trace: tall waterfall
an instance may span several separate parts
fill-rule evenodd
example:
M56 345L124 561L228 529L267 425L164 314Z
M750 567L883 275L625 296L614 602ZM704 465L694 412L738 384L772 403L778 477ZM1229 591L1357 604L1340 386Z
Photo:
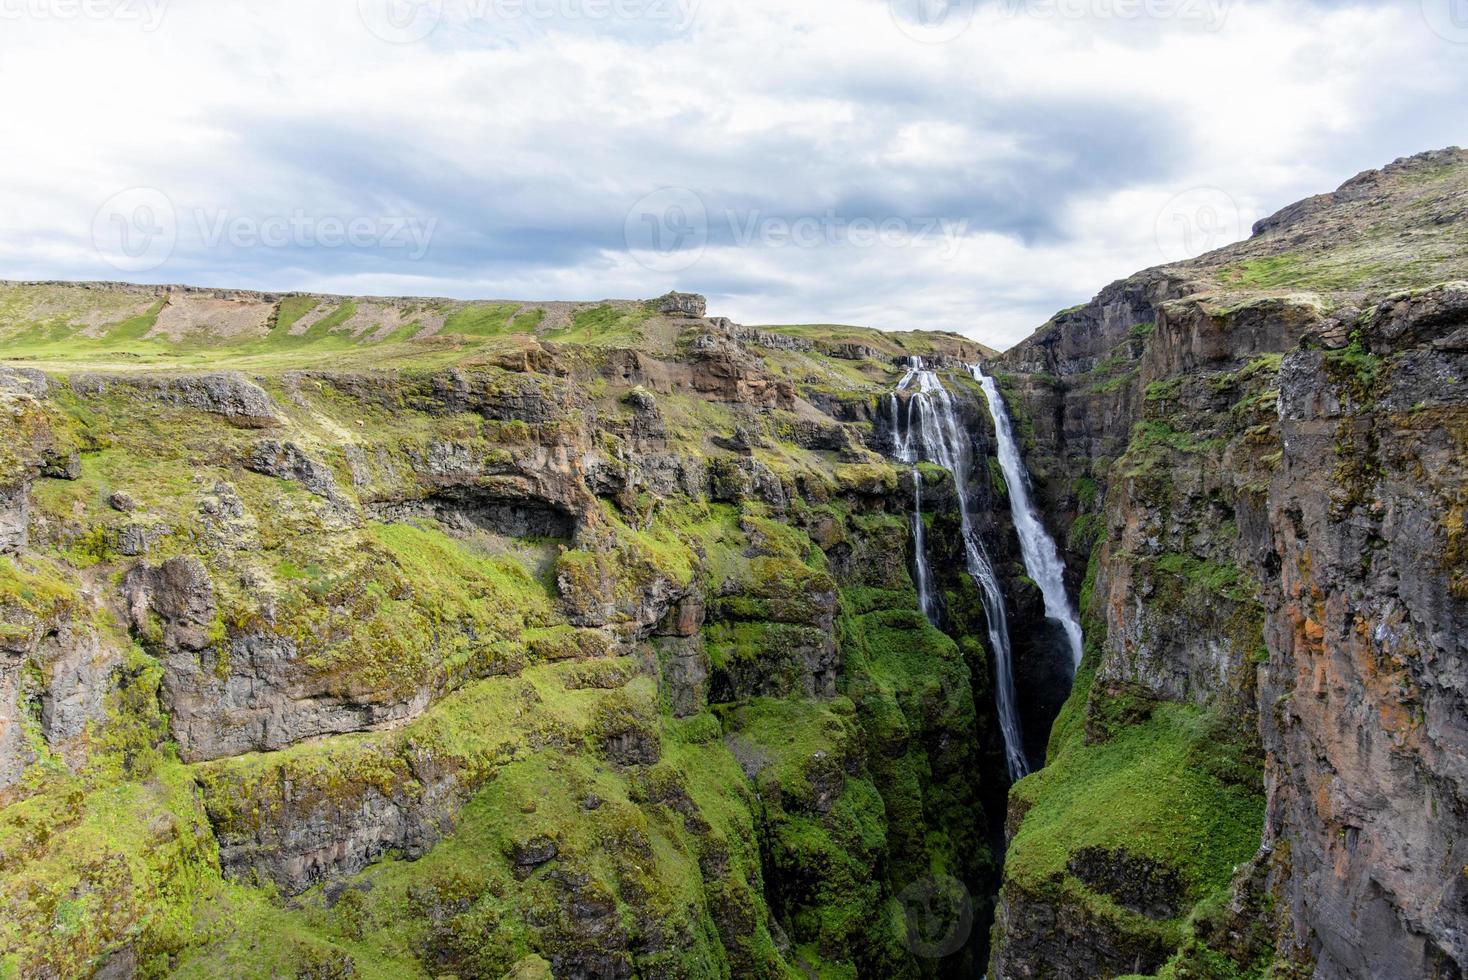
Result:
M1028 481L1006 406L993 378L984 373L981 367L973 365L971 371L984 390L994 422L998 441L998 457L1008 489L1013 518L1028 575L1041 588L1047 617L1059 621L1063 626L1068 638L1074 666L1079 666L1083 655L1082 630L1065 588L1063 563L1056 545L1040 520L1030 500Z
M915 357L890 399L896 457L901 461L916 464L920 459L936 463L954 474L967 570L980 591L995 668L997 710L1010 778L1015 781L1030 771L1024 752L1012 667L1010 638L1002 590L989 558L971 519L967 485L970 469L970 442L962 433L950 395L934 372L925 368L921 360ZM914 530L919 598L928 620L936 622L937 610L931 588L921 509L921 474L914 468ZM904 410L897 392L908 392Z

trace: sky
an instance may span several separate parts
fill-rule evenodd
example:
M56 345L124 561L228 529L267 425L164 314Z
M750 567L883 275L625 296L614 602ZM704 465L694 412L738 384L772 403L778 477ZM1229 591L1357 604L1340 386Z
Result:
M1003 349L1119 277L1242 239L1257 218L1402 155L1468 142L1468 0L1338 3L1168 0L0 0L0 279L119 279L255 289L536 300L653 297L673 288L707 294L711 313L747 323L853 323L891 329L950 329Z

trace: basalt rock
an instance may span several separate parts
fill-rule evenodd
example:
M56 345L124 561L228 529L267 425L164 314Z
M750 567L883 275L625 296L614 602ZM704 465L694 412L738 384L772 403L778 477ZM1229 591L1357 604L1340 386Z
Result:
M665 314L676 314L693 318L703 318L707 311L707 303L703 296L695 294L672 292L659 299L657 303L658 311Z
M82 398L102 397L115 392L179 408L191 408L217 415L242 428L267 428L280 423L279 412L267 392L233 371L207 374L172 376L79 374L71 378L71 388Z
M266 475L298 482L310 492L318 496L330 499L338 497L336 480L330 469L307 454L293 443L265 440L255 444L245 464L248 469Z
M1085 575L1087 661L1050 751L1057 772L1017 786L1008 834L1015 845L996 920L991 977L1148 973L1172 958L1177 975L1215 975L1222 957L1245 976L1267 961L1282 975L1346 978L1462 975L1468 968L1464 835L1467 683L1461 638L1468 623L1461 522L1464 495L1468 301L1453 261L1451 222L1427 233L1409 256L1372 224L1384 203L1403 229L1434 194L1460 198L1461 150L1400 161L1264 221L1249 242L1115 284L1082 309L1063 314L998 364L1023 420L1048 522L1065 533L1076 583ZM1167 851L1167 837L1190 833L1186 806L1173 824L1072 850L1049 882L1028 877L1026 827L1039 818L1060 834L1089 820L1050 789L1108 751L1110 769L1140 765L1121 746L1176 725L1179 718L1207 720L1209 737L1191 750L1189 767L1226 799L1262 801L1257 841L1243 824L1233 830L1233 887L1222 889L1231 864L1213 864L1214 890L1189 931L1167 933L1105 912L1108 902L1147 918L1179 923L1198 896L1179 887L1189 856ZM1311 273L1299 250L1311 243L1340 260L1381 263L1354 288ZM1235 272L1251 263L1289 268L1276 290L1242 288ZM1420 265L1434 265L1450 282L1422 283Z

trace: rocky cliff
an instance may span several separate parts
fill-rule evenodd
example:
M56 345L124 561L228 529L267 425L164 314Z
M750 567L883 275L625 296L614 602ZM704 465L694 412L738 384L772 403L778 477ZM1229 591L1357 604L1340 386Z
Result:
M90 284L0 285L0 977L929 978L1014 977L1461 977L1468 962L1464 508L1468 505L1468 154L1453 150L1403 160L1261 222L1250 241L1116 283L1001 357L955 335L730 324L692 295L597 303L453 302ZM1079 673L1022 564L984 398L962 364L982 358L1002 384L1046 521L1061 545L1086 627ZM960 493L1003 585L1027 754L1045 769L1007 786L980 592L961 570ZM894 465L890 394L913 356L937 368L972 450L972 473ZM930 623L912 581L918 529L937 591Z
M1005 789L993 749L988 667L971 584L945 570L946 633L922 617L910 575L910 484L879 452L890 438L875 413L909 355L963 363L990 353L955 336L817 328L747 329L706 315L701 297L595 304L471 304L65 284L14 284L0 289L0 418L0 907L0 976L924 977L968 975L981 967L996 866L985 831ZM954 475L927 468L929 516L939 530L957 520ZM977 429L980 401L959 393Z
M1048 769L1018 784L1010 797L1008 852L990 975L1001 978L1154 974L1178 977L1459 977L1468 966L1468 864L1465 860L1468 612L1462 522L1468 471L1468 154L1452 149L1399 161L1260 222L1250 240L1190 262L1149 271L1107 288L1091 304L1062 314L997 362L1012 400L1030 420L1028 455L1052 524L1066 538L1084 613L1088 651L1073 694L1051 739Z

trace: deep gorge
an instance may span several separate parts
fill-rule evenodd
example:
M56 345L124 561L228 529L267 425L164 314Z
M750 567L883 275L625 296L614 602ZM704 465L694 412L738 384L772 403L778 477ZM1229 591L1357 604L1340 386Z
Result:
M1247 242L1117 282L1002 354L953 334L731 324L692 294L594 304L485 304L69 283L0 284L0 977L151 976L597 978L1461 977L1468 963L1464 506L1468 506L1468 155L1453 149L1404 159L1262 221Z

